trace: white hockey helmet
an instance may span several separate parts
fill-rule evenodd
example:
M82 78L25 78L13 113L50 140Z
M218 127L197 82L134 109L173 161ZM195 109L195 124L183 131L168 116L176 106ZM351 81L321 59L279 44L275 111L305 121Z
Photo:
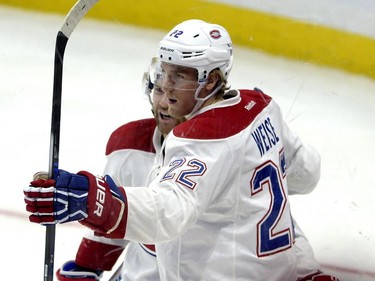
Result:
M232 45L231 39L226 29L219 25L205 22L201 20L192 19L183 22L174 27L159 43L158 57L163 62L197 69L198 73L198 81L201 82L205 81L212 70L219 68L222 73L224 78L227 79L232 67L233 62Z

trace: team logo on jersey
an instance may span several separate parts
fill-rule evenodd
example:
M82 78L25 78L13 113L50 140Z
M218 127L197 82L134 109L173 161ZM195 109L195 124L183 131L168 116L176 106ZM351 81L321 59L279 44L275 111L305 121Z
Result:
M210 35L213 39L217 39L221 38L221 34L219 30L215 29L211 31L210 31L209 35L210 33Z

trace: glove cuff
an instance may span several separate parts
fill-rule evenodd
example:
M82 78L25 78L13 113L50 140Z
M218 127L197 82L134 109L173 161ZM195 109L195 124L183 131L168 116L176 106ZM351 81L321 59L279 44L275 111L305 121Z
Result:
M101 279L103 272L98 270L99 271L96 271L84 268L77 265L75 261L67 261L56 273L57 279L61 281L91 281L95 280L98 281Z
M76 256L76 263L83 267L92 268L109 271L111 270L121 254L125 248L122 246L109 244L92 240L91 239L83 238L81 242L78 250Z
M98 234L102 235L108 238L124 238L127 218L127 208L125 191L117 186L109 176L101 177L96 177L90 173L85 171L81 171L77 174L87 177L89 184L89 190L87 211L88 215L87 219L80 221L82 224L94 230Z

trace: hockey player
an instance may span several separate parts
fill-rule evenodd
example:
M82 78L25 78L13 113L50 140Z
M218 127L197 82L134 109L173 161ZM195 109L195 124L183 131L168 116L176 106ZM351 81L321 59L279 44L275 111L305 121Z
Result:
M133 189L127 187L119 188L109 176L98 178L87 172L80 172L76 175L61 171L55 181L34 181L31 188L25 191L29 210L36 213L29 218L34 222L53 223L77 220L93 229L98 234L114 238L122 238L145 243L156 243L161 280L214 280L218 279L271 280L297 280L296 252L286 186L291 182L289 189L297 193L308 193L315 185L318 177L319 157L305 147L290 131L282 120L278 107L271 98L259 91L246 90L225 92L225 82L232 63L232 48L229 36L222 27L198 21L188 21L179 25L161 41L159 52L162 62L164 95L160 103L168 103L168 113L177 118L188 118L186 122L176 127L163 143L162 153L154 166L153 180L148 187ZM54 203L41 203L38 198L54 198ZM307 185L306 179L313 179ZM82 199L75 199L78 193ZM43 208L53 208L52 212Z
M161 73L157 71L157 60L153 59L148 72L143 76L143 89L149 100L154 118L147 119L131 122L120 127L111 134L106 150L107 163L103 173L111 175L118 185L143 186L147 184L147 179L155 160L155 156L160 154L161 146L165 137L176 126L184 120L172 118L168 113L168 107L159 103L164 94L161 89L160 78ZM90 270L96 273L98 281L100 274L103 270L111 270L124 248L126 248L122 280L134 280L155 281L159 280L159 274L157 268L155 246L131 241L104 238L93 235L87 235L81 242L75 261L66 263L57 273L59 280L73 280L71 271L78 272L82 278L87 272L90 276Z
M155 159L156 155L160 155L160 150L164 139L171 130L183 121L183 119L175 119L168 115L168 107L159 103L163 95L160 82L161 73L157 71L157 62L154 58L147 73L143 77L143 86L144 92L151 104L151 108L154 118L134 121L121 126L111 134L106 149L107 163L103 173L111 175L118 185L137 186L147 185L147 179ZM83 280L100 280L103 271L110 271L126 247L126 252L124 256L124 266L122 270L122 280L132 280L155 281L160 280L156 259L155 246L121 239L112 239L88 233L82 240L76 255L76 259L65 263L56 273L58 280L64 281Z

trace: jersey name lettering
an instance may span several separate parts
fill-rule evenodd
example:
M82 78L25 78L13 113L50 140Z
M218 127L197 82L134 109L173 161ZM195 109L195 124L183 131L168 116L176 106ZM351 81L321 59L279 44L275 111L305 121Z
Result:
M267 117L251 134L257 145L261 156L262 156L267 152L274 146L279 142L279 137L277 136L273 126L269 117Z

